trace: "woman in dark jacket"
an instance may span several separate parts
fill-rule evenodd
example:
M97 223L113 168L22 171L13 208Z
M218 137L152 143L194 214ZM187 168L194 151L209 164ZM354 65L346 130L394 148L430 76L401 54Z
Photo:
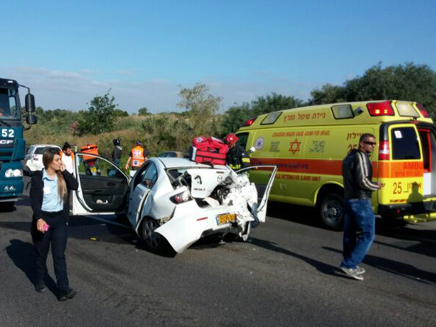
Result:
M36 272L35 287L36 291L41 292L45 291L46 287L44 282L44 278L47 273L46 261L51 243L55 275L57 280L58 290L58 300L63 301L71 299L76 295L76 291L70 288L68 279L65 255L65 251L67 242L67 230L69 214L69 190L77 190L78 184L75 178L65 168L58 150L54 148L50 148L43 152L43 161L44 169L40 172L36 173L32 176L30 194L31 205L33 213L31 232L36 254Z

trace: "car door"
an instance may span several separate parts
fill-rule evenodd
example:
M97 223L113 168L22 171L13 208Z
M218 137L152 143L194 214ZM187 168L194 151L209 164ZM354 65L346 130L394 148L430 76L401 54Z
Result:
M107 160L99 156L91 155L94 159L92 167L94 169L89 169L89 160L84 160L83 155L89 156L91 154L75 153L75 164L74 171L79 185L77 191L72 194L72 215L92 215L120 213L125 211L128 197L129 187L129 178L117 167Z
M145 204L149 201L148 197L152 188L155 183L157 179L157 168L155 164L151 161L146 161L135 175L134 179L131 184L130 188L129 203L129 207L127 211L127 215L130 222L132 226L136 226L140 218L140 214Z
M269 196L277 171L277 166L273 165L264 165L260 166L252 166L236 171L237 174L249 172L251 170L261 170L263 173L263 178L257 179L255 183L258 194L258 204L257 208L253 208L257 213L257 217L261 223L266 221L267 204Z

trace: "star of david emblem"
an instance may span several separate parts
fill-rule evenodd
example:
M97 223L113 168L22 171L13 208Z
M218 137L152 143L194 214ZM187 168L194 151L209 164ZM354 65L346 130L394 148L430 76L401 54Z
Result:
M299 139L296 139L292 142L290 142L290 146L289 151L293 153L291 154L295 154L295 153L300 151L300 144L302 143L297 140Z

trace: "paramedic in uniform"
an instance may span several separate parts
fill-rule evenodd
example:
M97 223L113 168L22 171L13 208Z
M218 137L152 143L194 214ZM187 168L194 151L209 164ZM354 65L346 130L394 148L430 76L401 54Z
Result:
M344 159L342 165L342 171L344 182L344 193L345 197L344 214L343 258L340 267L348 276L358 280L363 280L364 269L358 266L363 260L370 248L374 240L375 234L375 217L371 205L371 198L372 192L381 189L382 183L372 181L372 166L369 158L376 145L375 135L366 133L361 135L359 142L359 148L351 150Z
M147 159L147 154L144 148L142 145L141 141L138 140L135 147L131 149L128 160L126 164L125 169L128 170L130 161L132 161L132 170L136 170L144 164L144 163L148 158Z
M226 163L234 170L236 170L248 167L250 164L250 160L249 155L242 146L237 143L238 137L234 134L228 134L225 139L225 143L229 146L229 150L226 156Z

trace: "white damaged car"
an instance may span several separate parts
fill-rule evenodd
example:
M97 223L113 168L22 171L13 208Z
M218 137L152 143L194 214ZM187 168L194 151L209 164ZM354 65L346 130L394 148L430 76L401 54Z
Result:
M206 235L231 233L245 241L250 234L251 226L255 226L260 222L265 222L268 196L277 170L276 166L254 166L236 173L227 166L214 166L199 164L184 158L152 158L146 161L131 179L105 159L100 157L101 176L87 175L79 158L84 154L76 153L76 176L78 176L79 190L73 194L72 215L85 215L125 213L130 223L149 251L158 252L165 250L169 246L179 254L199 239ZM255 184L250 181L248 172L253 169L261 169L265 174L261 182Z

